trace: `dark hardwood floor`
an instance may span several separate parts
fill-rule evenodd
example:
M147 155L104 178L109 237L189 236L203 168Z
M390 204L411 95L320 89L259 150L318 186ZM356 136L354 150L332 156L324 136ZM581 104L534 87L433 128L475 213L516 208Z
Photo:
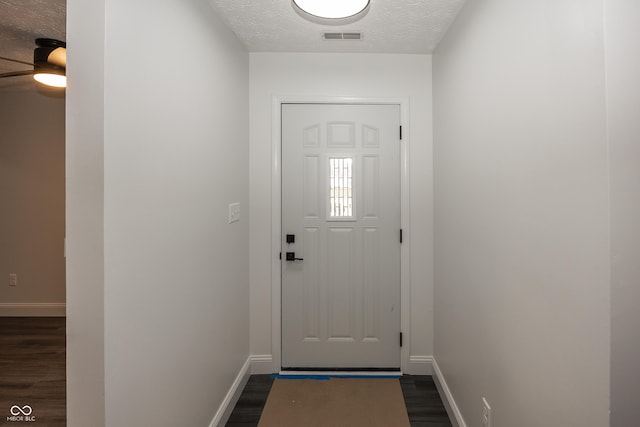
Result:
M66 376L65 332L66 326L64 318L22 318L0 317L0 427L15 426L22 423L10 421L12 407L29 405L33 410L31 416L35 417L34 425L45 427L66 427ZM452 427L431 376L404 376L400 377L400 382L411 425L415 427ZM244 389L226 425L230 427L241 427L256 426L266 402L273 380L270 375L252 375Z
M416 427L451 427L452 425L446 412L446 410L431 376L415 376L405 375L400 378L400 382L411 426Z
M452 427L449 419L431 376L413 376L405 375L400 378L400 382L410 422L412 427ZM273 380L270 375L252 375L244 389L226 425L228 427L242 427L257 426L261 414L266 402Z
M24 408L27 404L32 410L31 417L35 417L35 421L27 424L50 427L64 427L66 423L66 355L65 351L66 333L65 318L58 317L52 318L0 317L0 427L24 425L26 423L7 420L12 416L11 409L15 405ZM24 415L14 409L18 416Z

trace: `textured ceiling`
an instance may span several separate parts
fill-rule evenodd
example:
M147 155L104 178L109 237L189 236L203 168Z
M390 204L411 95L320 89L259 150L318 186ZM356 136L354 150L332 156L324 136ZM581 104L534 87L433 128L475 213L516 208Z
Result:
M209 0L212 6L246 46L249 51L294 52L355 52L390 53L431 53L463 5L466 0L371 0L370 11L360 20L349 25L327 26L307 21L295 12L289 0ZM66 40L66 0L0 0L0 56L31 62L36 38L42 37ZM33 88L35 84L30 76L0 79L0 90ZM326 31L335 32L362 32L364 39L356 41L323 40L321 34ZM0 73L29 69L28 66L0 60Z
M58 39L59 40L66 41L66 0L0 0L0 56L29 62L33 62L33 51L36 46L35 39L41 37ZM0 79L0 89L4 90L32 88L36 86L30 76L23 76ZM0 60L0 73L29 69L29 66Z
M463 5L466 0L371 0L369 12L360 20L352 24L336 26L322 25L305 20L294 10L290 0L209 0L214 8L251 52L361 52L384 53L431 53ZM363 33L363 40L322 40L322 33L326 31L335 32L350 32L359 31Z

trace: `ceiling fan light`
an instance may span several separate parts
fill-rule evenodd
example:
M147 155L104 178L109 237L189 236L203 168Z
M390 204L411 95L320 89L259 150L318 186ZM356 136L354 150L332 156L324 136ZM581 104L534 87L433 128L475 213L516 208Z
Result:
M349 23L359 19L367 13L369 8L370 0L292 0L293 5L295 10L304 17L313 21L322 20L318 23L333 24Z
M34 73L33 78L40 83L54 87L63 88L67 87L66 76L62 74L57 74L44 71Z
M66 68L66 48L62 47L58 47L50 52L46 60L49 63L59 67Z
M36 43L37 47L34 51L34 71L33 76L36 81L45 85L55 87L66 88L66 43L58 40L46 38L37 38Z

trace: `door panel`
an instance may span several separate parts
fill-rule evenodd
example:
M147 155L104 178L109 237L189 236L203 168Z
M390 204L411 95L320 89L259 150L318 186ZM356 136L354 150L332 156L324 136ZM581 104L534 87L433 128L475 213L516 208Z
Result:
M400 365L399 335L400 331L400 176L399 105L282 104L282 252L282 368L378 368L397 369ZM286 252L293 252L298 260L286 261ZM295 234L295 242L287 243L286 234Z

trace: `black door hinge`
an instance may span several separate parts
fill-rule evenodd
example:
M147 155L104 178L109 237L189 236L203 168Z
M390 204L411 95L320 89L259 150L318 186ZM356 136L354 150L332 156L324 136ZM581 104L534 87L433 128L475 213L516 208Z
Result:
M402 126L399 127L399 132L400 140L402 140Z
M404 333L400 332L400 347L404 346L403 345L403 334Z
M282 258L282 252L280 252L279 257L280 261Z
M400 243L403 243L403 231L404 230L400 229L399 238L400 236Z

